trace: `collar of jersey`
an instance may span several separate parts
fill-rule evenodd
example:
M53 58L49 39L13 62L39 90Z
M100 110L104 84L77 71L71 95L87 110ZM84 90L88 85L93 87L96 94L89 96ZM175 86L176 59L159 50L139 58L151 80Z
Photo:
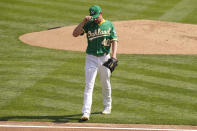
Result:
M103 19L98 25L100 26L102 24L107 20Z

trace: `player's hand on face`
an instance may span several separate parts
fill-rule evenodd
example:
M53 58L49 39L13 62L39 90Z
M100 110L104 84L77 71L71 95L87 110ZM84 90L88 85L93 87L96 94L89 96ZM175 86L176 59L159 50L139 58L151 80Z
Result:
M86 23L92 19L92 16L86 16L83 21L85 23Z

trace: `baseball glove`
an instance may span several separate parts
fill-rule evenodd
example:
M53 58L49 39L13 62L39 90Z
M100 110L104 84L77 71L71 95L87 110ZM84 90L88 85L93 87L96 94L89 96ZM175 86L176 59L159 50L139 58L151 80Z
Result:
M109 59L107 60L109 61L107 61L102 65L110 69L111 73L112 73L118 64L118 60L112 57Z

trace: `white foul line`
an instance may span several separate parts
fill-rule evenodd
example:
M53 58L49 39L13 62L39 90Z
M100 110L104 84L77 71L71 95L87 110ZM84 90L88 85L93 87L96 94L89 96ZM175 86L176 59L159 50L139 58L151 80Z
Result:
M31 125L33 126L27 125L0 125L0 127L7 127L22 128L51 128L66 129L93 129L108 130L138 130L151 131L149 130L154 131L197 131L197 130L185 129L165 129L149 128L123 128L107 127L80 127L64 126L35 126Z

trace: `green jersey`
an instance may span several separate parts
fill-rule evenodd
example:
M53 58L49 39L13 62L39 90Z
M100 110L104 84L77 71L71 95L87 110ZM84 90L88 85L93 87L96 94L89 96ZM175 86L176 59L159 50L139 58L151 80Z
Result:
M91 20L85 24L83 28L85 33L86 33L88 42L88 47L87 45L86 53L89 54L97 56L104 56L102 55L110 53L111 41L113 40L117 40L117 37L116 32L114 26L111 22L107 20L103 20L100 24L96 24L93 20Z

